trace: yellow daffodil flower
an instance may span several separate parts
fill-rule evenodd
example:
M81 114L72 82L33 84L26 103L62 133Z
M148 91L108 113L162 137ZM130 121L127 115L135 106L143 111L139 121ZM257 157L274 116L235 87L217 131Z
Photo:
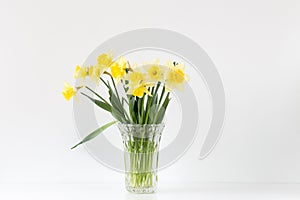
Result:
M66 82L65 84L64 82L64 89L62 93L65 99L69 101L76 93L76 89L73 88L70 84Z
M151 96L151 94L149 90L147 88L148 85L146 84L142 84L136 87L132 90L132 95L134 96L138 96L136 97L142 98L144 94L149 94L147 95Z
M137 64L134 64L131 69L124 77L124 79L128 81L130 85L135 85L139 84L145 80L146 78L145 74L141 71L141 68L139 68L138 69Z
M113 60L113 56L112 52L108 52L110 53L106 53L99 55L97 59L98 65L104 68L107 68L112 64Z
M85 78L87 75L87 68L86 66L80 67L78 64L75 69L74 79L75 78L80 78L85 79Z
M163 68L158 65L153 65L147 68L147 73L150 81L158 82L159 81L163 81L164 79L164 72Z
M161 67L158 59L157 59L152 63L144 63L144 68L146 72L147 76L147 78L146 78L148 82L163 82L165 78L165 72L166 67L162 66Z
M103 73L105 70L105 68L104 68L98 64L94 66L90 66L88 72L88 74L90 78L90 80L94 81L98 84L99 84L100 78L100 77Z
M113 60L112 54L110 51L109 53L105 53L98 56L97 60L97 64L93 66L90 66L87 70L86 68L87 74L85 75L88 75L92 81L95 81L99 85L100 77L106 69L108 69L110 65L111 65Z
M137 71L133 71L133 72L129 74L129 80L131 84L135 84L139 83L145 79L145 75L142 73Z
M114 78L118 81L125 76L126 72L127 61L122 57L120 57L117 62L113 62L110 67L111 70L111 74L113 78Z
M94 71L94 66L90 66L88 70L88 74L90 77L93 73Z
M171 90L172 89L176 88L178 89L182 89L183 87L184 82L188 80L188 78L184 71L185 66L182 64L177 64L175 65L169 61L167 62L168 70L166 77L166 85L167 89Z

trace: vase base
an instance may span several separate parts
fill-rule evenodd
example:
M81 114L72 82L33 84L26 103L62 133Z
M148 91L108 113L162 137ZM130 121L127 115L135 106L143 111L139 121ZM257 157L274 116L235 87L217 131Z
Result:
M156 188L155 187L145 188L138 188L126 186L126 190L131 193L140 194L149 194L154 193L156 192Z

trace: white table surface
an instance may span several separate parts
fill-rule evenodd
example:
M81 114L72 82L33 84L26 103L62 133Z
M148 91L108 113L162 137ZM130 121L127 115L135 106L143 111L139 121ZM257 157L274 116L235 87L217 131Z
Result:
M120 183L106 183L84 184L62 183L56 183L12 184L0 184L0 199L3 200L9 199L34 200L78 200L120 199L131 200L149 200L172 199L172 200L188 198L188 200L198 199L209 200L215 200L219 199L226 200L236 200L234 199L244 200L253 199L258 200L262 199L279 200L300 199L300 184L254 184L220 183L195 183L165 183L159 185L159 191L154 194L148 194L138 195L129 193L125 191L124 186Z

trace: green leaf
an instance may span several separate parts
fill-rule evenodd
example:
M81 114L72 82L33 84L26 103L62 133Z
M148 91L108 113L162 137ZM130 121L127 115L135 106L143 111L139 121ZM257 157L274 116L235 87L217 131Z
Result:
M124 102L128 105L129 105L128 101L123 97L122 98L122 105L124 108Z
M129 99L129 106L128 110L129 108L129 113L131 117L133 123L137 123L135 112L134 108L135 100L135 99L132 95L128 97Z
M154 123L158 108L158 105L155 104L151 106L149 110L149 124L150 124Z
M137 102L138 100L138 105L137 103L138 107L138 123L141 124L142 124L142 98L138 98Z
M109 112L112 112L111 106L108 104L104 102L97 100L96 99L94 103L103 109Z
M121 103L119 98L115 95L109 84L108 83L109 87L109 99L111 103L112 107L112 114L115 118L123 123L129 123L130 121L130 120L127 113Z
M155 123L159 124L159 122L160 124L163 119L166 111L167 110L163 107L161 107L156 116Z
M121 112L120 114L120 111L113 107L112 108L112 112L111 113L114 118L123 123L126 123L126 121L124 121L124 116Z
M169 94L171 93L168 93L161 107L158 110L158 105L157 107L155 111L154 110L155 114L154 118L152 122L153 123L158 124L159 122L160 124L163 119L166 111L166 109L170 101Z
M113 121L109 123L108 123L97 129L84 138L83 140L71 148L72 149L76 148L78 146L94 138L104 131L106 129L117 122L118 121Z
M88 87L86 85L86 88L94 94L103 101L103 102L108 103L106 100L97 93Z
M123 108L118 99L114 93L111 93L111 102L112 106L121 112Z
M162 107L164 107L166 109L171 99L169 97L170 93L168 92L164 102L163 101Z
M98 106L103 109L109 112L112 112L111 105L105 102L94 99L84 93L81 92L81 94L87 97L88 98Z

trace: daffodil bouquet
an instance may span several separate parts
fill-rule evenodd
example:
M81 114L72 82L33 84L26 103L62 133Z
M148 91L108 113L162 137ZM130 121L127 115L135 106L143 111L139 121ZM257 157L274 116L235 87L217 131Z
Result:
M110 52L99 55L95 65L87 66L76 66L74 77L81 80L79 85L73 87L68 83L66 83L63 91L63 96L68 100L77 95L79 92L105 111L110 113L115 120L104 125L92 132L76 145L72 147L72 149L94 138L110 126L118 122L118 126L122 134L125 151L125 168L127 168L126 185L127 189L132 192L153 192L156 185L156 171L153 173L153 163L156 159L156 170L157 168L157 159L154 158L158 150L159 143L163 125L163 120L170 101L170 92L175 89L182 89L185 83L188 79L184 71L184 65L176 62L167 61L165 65L161 65L158 60L151 63L145 63L142 65L135 64L131 65L125 58L121 57L114 60L112 53ZM107 97L102 96L85 84L87 78L94 82L101 89L106 89L108 93ZM85 94L88 90L92 95Z

